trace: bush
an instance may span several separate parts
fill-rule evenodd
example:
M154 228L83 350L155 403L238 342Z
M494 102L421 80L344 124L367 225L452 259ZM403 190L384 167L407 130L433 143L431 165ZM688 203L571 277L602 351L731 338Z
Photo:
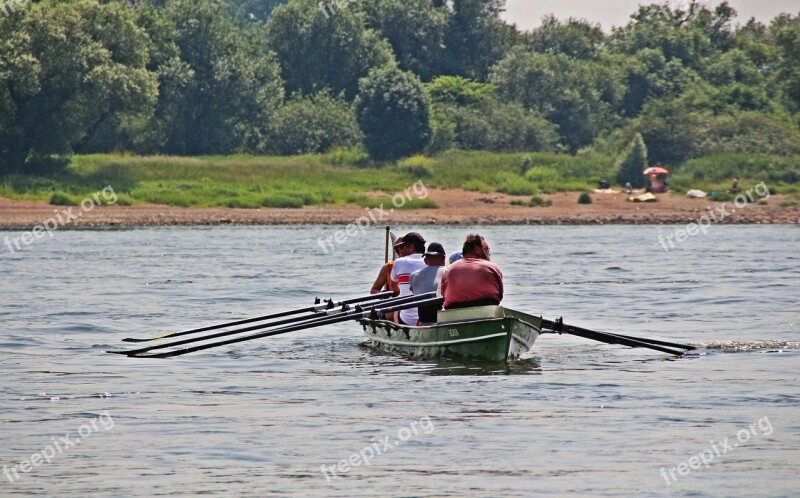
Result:
M493 100L489 100L478 106L465 106L447 105L437 108L446 115L455 124L455 143L462 150L487 150L500 152L521 151L549 151L554 150L557 139L556 127L535 111L526 109L519 103L506 103Z
M578 204L592 204L592 199L588 192L582 192L579 197L578 200Z
M484 193L489 193L493 191L493 188L487 183L481 180L469 180L463 184L462 188L469 191L476 191Z
M710 200L720 202L730 202L734 201L735 197L734 195L729 194L725 192L720 192L716 191L711 193L707 198Z
M361 79L359 86L359 93L355 103L356 114L359 125L364 134L364 144L371 157L380 160L391 160L417 153L425 148L431 142L430 104L426 93L419 78L412 73L403 71L395 67L372 69L366 78Z
M54 192L50 197L49 203L52 205L67 206L76 206L79 204L74 198L67 194L59 191L60 192Z
M327 93L323 92L307 97L295 96L276 112L270 124L270 142L265 148L281 155L288 155L312 153L323 153L335 147L353 147L361 143L362 135L351 106L341 98L332 97Z
M272 194L262 199L260 206L274 208L302 208L304 205L304 201L300 198L283 194Z
M533 195L536 191L536 187L525 179L520 176L513 173L505 172L500 172L495 176L496 184L496 190L511 195Z
M643 171L647 168L647 149L645 145L641 134L637 133L633 140L629 144L624 154L617 162L617 181L623 185L630 183L633 187L638 188L642 187L644 183Z
M400 162L398 166L401 171L409 174L416 179L430 178L433 174L432 167L436 162L431 159L420 155L411 157Z
M528 204L533 207L548 207L552 206L552 200L543 198L537 195L533 195Z

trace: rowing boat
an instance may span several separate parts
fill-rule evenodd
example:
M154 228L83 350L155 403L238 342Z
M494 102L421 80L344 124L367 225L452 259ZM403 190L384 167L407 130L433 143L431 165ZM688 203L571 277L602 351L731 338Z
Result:
M498 306L483 306L479 307L439 311L436 324L417 326L399 325L386 320L366 318L358 320L372 346L381 350L418 358L440 358L444 357L477 360L500 361L512 360L529 351L541 332L541 318L519 312Z

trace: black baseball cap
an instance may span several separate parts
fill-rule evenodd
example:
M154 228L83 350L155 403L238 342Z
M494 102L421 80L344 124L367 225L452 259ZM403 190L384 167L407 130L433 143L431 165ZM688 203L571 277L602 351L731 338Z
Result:
M411 232L397 239L393 245L395 247L399 245L410 244L414 244L419 243L424 245L426 241L419 233L415 232Z
M446 256L446 253L441 243L433 242L429 244L427 251L424 254L424 256L438 256L436 255Z

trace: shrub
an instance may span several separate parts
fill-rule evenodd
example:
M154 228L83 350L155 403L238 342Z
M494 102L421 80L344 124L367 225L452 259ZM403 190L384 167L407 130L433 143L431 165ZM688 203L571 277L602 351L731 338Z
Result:
M466 182L462 186L465 190L472 191L476 191L484 193L489 193L493 191L493 188L487 183L481 180L472 179Z
M283 194L273 194L262 199L260 206L274 208L302 208L304 204L303 200L297 197L290 196Z
M508 172L499 172L495 178L497 191L512 195L533 195L536 191L536 187L525 179L518 175Z
M417 155L404 160L399 163L399 169L404 172L409 174L417 179L429 178L433 175L432 166L436 163L431 159L423 156Z
M364 144L371 157L380 160L391 160L416 153L424 149L431 141L430 105L427 95L419 78L412 73L389 67L374 69L359 83L359 93L355 103L356 114L359 125L364 134Z
M79 204L74 198L67 194L63 192L58 191L53 193L50 197L49 203L52 205L69 206L76 206Z
M552 200L543 198L537 195L533 195L528 204L533 207L548 207L552 206Z
M582 192L579 197L578 200L578 204L590 204L592 203L592 199L588 192Z
M225 200L222 204L225 207L232 208L255 209L260 207L260 203L254 199L248 199L234 198Z
M643 171L647 168L647 149L645 145L641 134L637 133L633 140L629 144L623 155L617 162L617 180L620 184L624 185L629 182L633 187L638 188L642 187L644 183Z
M336 98L324 92L307 97L297 96L288 101L284 106L277 110L270 124L270 143L266 148L281 155L288 155L312 153L323 153L335 147L352 147L360 144L362 137L352 107L342 98Z
M719 202L730 202L734 201L734 196L725 192L711 192L711 195L708 196L708 199Z

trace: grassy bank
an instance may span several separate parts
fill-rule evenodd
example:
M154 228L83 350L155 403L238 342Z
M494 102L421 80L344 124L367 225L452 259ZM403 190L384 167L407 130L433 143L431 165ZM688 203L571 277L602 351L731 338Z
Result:
M305 205L346 204L373 206L421 181L427 187L458 188L489 193L496 191L517 195L547 194L563 191L579 191L594 188L600 179L614 179L614 158L601 156L590 157L534 153L507 154L454 151L431 157L416 156L388 165L373 164L362 152L338 151L329 154L282 157L240 155L219 157L182 157L114 155L96 155L74 156L66 171L47 177L17 175L0 178L0 196L15 199L45 200L60 204L75 203L111 184L121 204L153 203L180 206L220 206L249 208L268 207L297 208ZM728 187L732 176L740 175L743 188L765 180L772 190L797 196L800 158L744 155L729 155L698 159L678 169L672 179L673 188L679 193L691 188L722 190ZM406 208L436 208L430 200L418 199L407 204Z

